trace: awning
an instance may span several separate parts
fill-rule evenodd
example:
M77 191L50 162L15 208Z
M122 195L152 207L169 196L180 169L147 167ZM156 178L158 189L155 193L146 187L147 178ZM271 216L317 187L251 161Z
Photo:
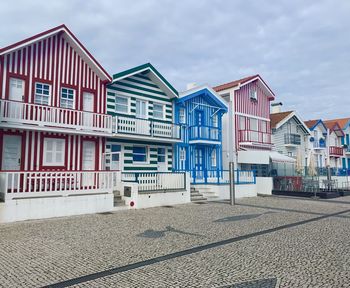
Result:
M295 163L295 159L284 155L274 151L264 151L251 150L247 151L238 151L238 163L253 164L269 164L271 160L273 162L286 163Z

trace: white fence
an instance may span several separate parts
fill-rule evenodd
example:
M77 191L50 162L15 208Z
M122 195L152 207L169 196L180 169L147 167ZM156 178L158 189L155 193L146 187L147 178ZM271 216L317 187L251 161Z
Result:
M62 171L46 172L24 171L12 171L10 172L0 172L0 191L1 195L5 200L17 198L30 197L64 196L84 194L112 193L113 191L114 182L119 180L114 179L117 174L113 171Z
M186 174L181 172L166 172L144 173L126 173L122 172L122 182L134 182L138 183L138 192L151 192L185 190L186 188Z
M191 172L191 184L228 184L230 180L229 177L229 170L195 170ZM234 170L235 183L236 185L245 184L256 184L256 179L255 172L252 170Z
M4 100L0 100L0 115L1 121L14 122L16 123L55 127L72 128L79 130L100 131L98 132L112 133L112 116L109 115L61 108L13 101Z
M180 139L180 129L179 125L159 121L143 119L127 117L120 116L116 116L115 121L113 127L113 132L115 133L139 135L164 138L171 138Z

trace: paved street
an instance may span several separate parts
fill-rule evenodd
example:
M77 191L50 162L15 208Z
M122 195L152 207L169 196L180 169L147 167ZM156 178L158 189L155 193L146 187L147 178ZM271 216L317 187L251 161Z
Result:
M0 287L38 287L49 285L56 287L72 286L77 287L350 287L350 197L318 201L278 197L259 197L238 200L235 208L223 202L204 204L191 204L168 207L42 220L0 225Z

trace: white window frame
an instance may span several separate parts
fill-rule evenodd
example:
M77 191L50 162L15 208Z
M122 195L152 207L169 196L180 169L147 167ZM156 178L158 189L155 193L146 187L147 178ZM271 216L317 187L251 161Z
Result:
M251 87L253 88L250 88L250 99L255 100L253 101L257 101L258 97L257 88L253 87L255 88Z
M115 97L115 112L117 113L126 114L130 114L130 98L128 97L117 95ZM123 104L121 105L117 103L117 98L127 99L125 100L127 100L127 104L125 105ZM118 111L117 107L118 105L121 106L125 107L126 105L126 110L128 111L124 112L126 111Z
M75 109L76 90L72 88L64 87L65 86L61 87L60 100L60 106L61 108L70 109ZM74 91L73 92L73 99L67 99L69 98L64 99L62 98L63 94L63 89L67 89L67 95L69 95L68 90ZM70 102L72 103L72 107L69 107L65 106L67 107L62 106L62 101L63 99L66 103Z
M186 114L185 109L186 108L182 107L180 108L179 109L179 123L181 124L185 124L186 122Z
M135 104L136 104L135 109L135 111L136 109L135 114L137 118L146 119L148 118L148 101L141 99L136 99ZM141 116L143 115L138 115L137 112L137 102L141 102L139 103L144 102L145 104L145 115Z
M246 130L247 127L246 122L246 117L244 116L239 116L239 130ZM241 126L245 125L244 126L244 127Z
M217 156L216 149L213 149L211 153L211 166L213 167L217 167Z
M185 161L186 159L186 149L182 147L181 149L180 147L179 156L180 161Z
M65 152L66 140L62 138L61 138L44 137L43 142L43 166L55 166L60 167L65 166ZM52 151L49 152L52 153L52 161L48 162L47 158L47 154L48 144L49 141L52 141ZM57 152L57 142L61 143L62 150ZM61 160L59 163L57 160L57 153L59 152L61 155Z
M261 120L261 125L260 123L261 127L261 132L263 133L267 133L267 121L263 120Z
M218 115L216 114L212 116L212 123L213 127L218 128L219 126Z
M133 159L133 164L149 164L150 159L150 155L149 154L150 150L148 146L138 145L134 145L133 148L139 147L143 147L147 149L145 150L146 160L144 161L134 161ZM134 156L134 154L139 155L143 155L145 154L137 153L132 152L133 154Z
M165 105L163 103L155 102L153 104L153 118L156 119L164 120L165 118ZM162 117L156 117L154 111L155 113L155 106L157 105L162 106Z
M11 89L11 87L20 88L23 90L23 94L24 94L25 88L25 80L20 78L14 77L10 77L9 80L9 94L10 94ZM21 101L25 100L24 99L24 95L21 95ZM19 85L20 83L20 87ZM9 97L11 96L9 95Z
M163 147L158 147L157 149L157 162L160 163L167 163L167 148ZM164 154L159 154L159 149L164 149ZM159 158L158 157L164 157L164 161L159 161Z
M258 123L258 119L254 118L250 118L249 121L249 130L251 131L259 131ZM252 127L252 123L256 123L256 129L254 130Z
M49 106L51 103L51 93L52 89L51 84L39 82L35 82L34 104L44 105ZM41 93L37 93L37 86L38 84L43 85L47 85L49 88L49 93L48 95ZM42 98L44 97L47 97L48 99L48 104L43 104ZM41 97L41 100L39 104L39 101L38 103L36 98L37 96Z

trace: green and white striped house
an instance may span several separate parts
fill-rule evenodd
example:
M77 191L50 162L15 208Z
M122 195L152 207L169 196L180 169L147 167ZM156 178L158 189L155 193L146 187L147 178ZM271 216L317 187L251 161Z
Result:
M128 172L153 172L157 171L162 172L171 171L173 162L173 144L180 141L180 130L179 126L174 124L174 100L178 97L178 93L172 85L149 63L142 65L113 75L113 81L107 88L107 113L113 116L113 134L112 138L107 139L106 146L105 157L106 169L117 170Z

